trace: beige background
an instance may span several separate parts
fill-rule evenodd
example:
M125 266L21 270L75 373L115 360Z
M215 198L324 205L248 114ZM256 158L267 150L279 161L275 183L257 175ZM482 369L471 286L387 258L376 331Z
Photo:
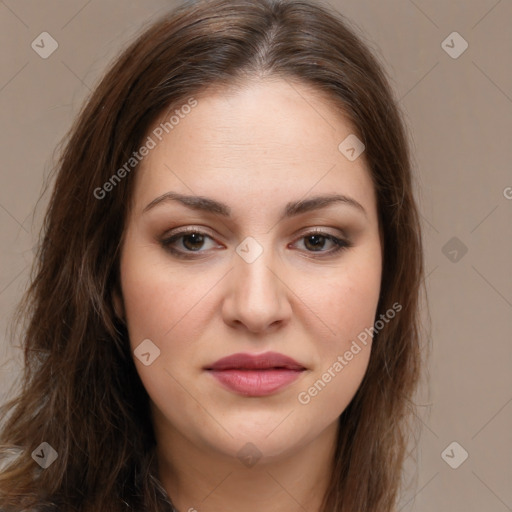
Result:
M433 351L430 366L430 390L425 386L420 393L423 426L417 462L408 462L409 476L417 469L417 485L402 496L400 511L453 511L504 512L512 509L512 271L512 32L512 0L387 0L331 0L331 4L353 21L387 67L411 133L426 246L427 285L431 310ZM9 346L4 329L27 282L36 234L47 197L38 205L34 223L32 217L43 181L52 163L52 152L108 63L138 30L177 3L167 0L61 0L0 0L0 103L1 109L0 248L0 400L5 399L5 388L17 377L21 360L18 352ZM42 59L30 45L43 30L50 33L60 46L48 59ZM449 467L440 454L455 440L470 454L458 469ZM441 43L455 30L469 43L467 50L454 60L443 48ZM448 453L458 461L460 448ZM446 41L458 51L461 42ZM460 258L463 245L468 251Z

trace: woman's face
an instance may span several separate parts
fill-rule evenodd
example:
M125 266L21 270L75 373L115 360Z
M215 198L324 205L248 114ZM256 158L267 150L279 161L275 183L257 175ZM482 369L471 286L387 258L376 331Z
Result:
M361 344L361 333L374 324L381 283L381 249L375 194L364 158L340 143L353 133L350 125L335 113L335 109L307 86L267 80L252 84L240 92L209 92L190 101L188 106L165 114L148 134L154 143L136 171L133 206L126 228L121 260L122 303L137 370L149 395L156 434L222 455L239 457L251 449L262 459L288 455L334 426L356 392L367 368L372 338ZM272 351L295 360L296 367L283 360L262 357L259 368L251 357L215 367L215 362L234 354L261 355ZM334 201L312 199L337 195L342 199Z

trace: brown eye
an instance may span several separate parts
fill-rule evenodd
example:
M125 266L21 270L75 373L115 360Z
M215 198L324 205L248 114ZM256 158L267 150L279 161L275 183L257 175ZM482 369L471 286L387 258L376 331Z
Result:
M204 243L204 238L205 238L202 234L198 233L193 233L182 236L182 243L185 248L192 251L196 251L200 249Z
M221 246L215 244L213 238L206 233L202 232L197 229L188 229L175 233L168 237L161 240L160 243L163 248L175 256L181 258L199 258L211 248L220 248ZM353 245L350 242L337 237L331 234L318 231L313 231L302 236L299 240L303 241L305 253L318 253L318 257L330 256ZM210 247L206 246L209 239L211 243Z
M315 235L310 235L306 237L305 238L305 247L309 250L318 251L322 249L324 247L327 240L327 237L326 237L322 235L314 234Z
M188 257L192 258L205 252L210 248L217 246L213 241L211 236L196 229L188 229L177 232L168 237L161 240L160 243L165 250L178 257L186 258ZM211 240L210 247L206 247L208 240Z
M317 252L323 255L330 255L345 249L353 245L348 241L327 233L319 232L314 232L308 233L301 237L300 240L304 240L304 246L307 252ZM324 250L326 245L330 243L332 248L329 250Z

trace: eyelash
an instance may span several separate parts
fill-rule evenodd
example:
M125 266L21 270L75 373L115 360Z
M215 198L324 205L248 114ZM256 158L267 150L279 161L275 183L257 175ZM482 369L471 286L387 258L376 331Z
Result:
M186 259L193 259L198 258L193 254L207 252L202 250L194 251L184 251L175 249L172 245L173 243L187 235L195 234L207 237L212 239L212 237L206 233L196 228L188 228L175 233L171 236L160 240L161 246L176 257ZM347 240L342 239L320 230L312 230L302 235L298 240L302 240L311 236L320 236L334 243L335 244L335 248L328 251L306 251L309 253L314 253L318 252L322 256L313 256L316 258L320 258L333 255L352 247L353 244Z

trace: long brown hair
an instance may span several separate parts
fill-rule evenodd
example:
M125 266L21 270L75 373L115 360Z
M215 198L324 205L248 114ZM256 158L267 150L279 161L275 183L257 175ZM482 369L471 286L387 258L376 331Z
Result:
M152 24L118 57L85 104L69 134L55 170L55 179L29 288L17 312L16 323L28 320L22 336L25 364L20 393L3 407L0 455L5 467L0 475L0 509L17 511L34 506L79 511L169 510L169 504L155 474L154 455L155 441L148 406L148 396L135 370L125 325L116 315L112 295L119 290L119 252L133 190L135 168L112 183L110 194L98 192L140 147L155 121L168 109L180 106L210 87L243 87L247 80L271 76L310 85L330 98L331 104L347 116L366 148L364 154L374 183L383 238L383 272L376 320L396 303L403 307L395 319L375 334L368 369L354 398L342 414L331 480L321 512L390 512L397 498L414 409L413 396L420 377L422 348L420 297L424 269L420 225L414 197L408 140L405 124L384 71L368 47L338 12L314 1L246 0L206 0L185 4ZM30 455L43 441L54 447L59 457L49 468L41 469Z

